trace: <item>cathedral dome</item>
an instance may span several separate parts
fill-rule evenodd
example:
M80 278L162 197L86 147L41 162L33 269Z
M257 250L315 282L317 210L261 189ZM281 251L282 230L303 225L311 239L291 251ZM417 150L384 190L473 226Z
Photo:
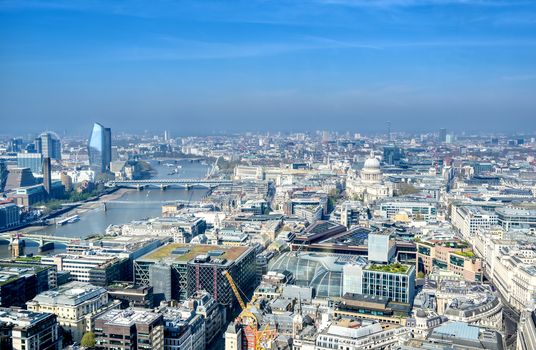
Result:
M366 160L364 164L364 169L380 169L380 163L378 159L374 157L371 157Z

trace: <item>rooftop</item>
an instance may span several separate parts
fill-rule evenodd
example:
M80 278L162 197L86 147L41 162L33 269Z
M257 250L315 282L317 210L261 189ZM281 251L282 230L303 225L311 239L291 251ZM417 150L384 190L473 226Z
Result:
M14 324L20 327L25 327L36 323L50 316L50 313L39 313L26 310L15 310L8 308L0 308L0 322L4 322Z
M198 245L178 243L171 243L149 253L142 257L141 260L152 260L157 261L165 259L170 259L176 262L183 262L185 263L200 255L210 255L213 253L218 252L218 258L223 259L231 260L233 261L237 259L249 249L248 247L232 247L208 245Z
M366 267L366 270L377 271L387 272L390 273L407 274L410 269L409 266L398 263L393 263L395 264L382 265L376 264L372 264Z
M0 263L0 286L17 279L22 276L28 275L35 274L46 269L53 268L49 266L38 265L34 265L19 263L21 264L13 263Z
M105 324L110 325L125 326L129 326L135 324L150 324L162 316L160 314L148 311L144 311L131 309L123 310L118 309L114 309L107 312L98 318L99 319L104 320Z
M29 302L36 302L42 304L62 305L75 306L80 304L88 300L99 297L103 294L107 293L106 288L95 286L89 283L76 281L62 285L55 290L51 290L40 293L33 299Z

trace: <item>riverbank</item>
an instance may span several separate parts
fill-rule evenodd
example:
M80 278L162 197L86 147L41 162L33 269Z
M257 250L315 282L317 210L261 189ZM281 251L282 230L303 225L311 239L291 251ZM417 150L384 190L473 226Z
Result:
M54 223L61 220L65 219L74 215L82 215L88 212L99 208L103 206L106 202L120 199L124 195L129 192L135 191L134 189L124 188L120 188L115 191L111 193L102 195L97 199L91 200L76 206L74 206L65 211L60 215L55 217L52 219ZM31 233L42 230L44 226L35 225L37 226L29 226L16 231L26 233Z

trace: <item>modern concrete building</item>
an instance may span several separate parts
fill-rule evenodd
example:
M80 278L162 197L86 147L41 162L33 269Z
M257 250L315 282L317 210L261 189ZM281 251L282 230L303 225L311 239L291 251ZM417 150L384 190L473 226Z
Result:
M163 314L164 326L164 350L181 350L185 349L198 350L205 350L205 322L203 316L196 314L194 309L182 305L178 307L162 306L157 310L159 314Z
M372 262L383 263L387 263L391 262L395 253L395 243L390 231L383 231L379 232L373 232L369 233L368 238L368 260Z
M491 211L485 210L480 207L460 205L453 205L451 211L451 221L454 227L458 229L462 236L472 244L474 244L474 236L479 229L489 229L498 223L498 217L496 213Z
M40 153L17 153L17 166L20 168L29 168L33 173L37 174L41 174L43 171L43 155Z
M514 229L529 229L532 233L536 232L536 210L532 209L519 208L513 207L502 207L496 209L497 219L499 225L503 227L506 231Z
M0 230L9 229L18 226L20 223L20 210L18 206L13 203L4 203L0 202Z
M37 264L32 264L5 262L0 262L0 306L7 307L13 306L24 307L26 302L40 293L57 287L56 267Z
M18 309L17 310L5 308L0 308L0 349L27 350L58 350L62 349L62 338L56 316L50 313L41 313Z
M155 301L161 294L166 300L173 299L181 301L185 300L199 290L204 290L210 293L214 299L223 304L230 307L236 303L236 299L226 278L222 275L222 271L228 271L239 288L245 292L253 291L256 269L255 250L251 247L236 247L172 243L155 250L135 260L134 265L135 283L139 285L153 285L154 289Z
M415 266L407 265L396 263L388 265L378 265L372 264L363 269L362 276L362 294L386 297L394 301L412 305L415 293Z
M379 210L382 217L389 219L393 219L398 215L402 213L407 214L408 217L416 221L432 221L437 219L437 203L435 200L425 199L403 199L391 199L382 201L379 205Z
M71 273L71 276L74 281L87 282L99 286L105 286L114 281L122 280L122 277L127 275L129 259L115 254L78 254L63 253L52 256L42 256L41 263L47 265L55 265L58 271L67 271Z
M474 282L481 282L483 279L483 273L481 259L476 256L468 244L455 239L449 240L436 240L430 239L428 240L420 240L416 242L417 248L417 271L427 274L431 273L434 268L450 271L461 277L467 281Z
M126 309L128 310L111 310L98 317L95 321L95 327L96 343L98 347L111 350L116 349L147 350L164 350L164 328L163 315L146 310Z

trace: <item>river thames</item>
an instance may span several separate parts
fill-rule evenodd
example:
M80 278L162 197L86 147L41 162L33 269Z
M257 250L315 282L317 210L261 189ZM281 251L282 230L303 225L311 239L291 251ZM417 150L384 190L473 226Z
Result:
M80 214L80 221L61 226L51 225L38 230L32 231L32 233L76 238L85 238L91 235L104 233L109 225L123 224L135 220L159 216L161 212L161 205L166 202L170 202L178 200L185 201L199 201L207 194L207 190L201 189L184 189L171 187L163 191L156 188L146 189L141 191L130 190L117 199L107 202L105 211L104 206L100 205L93 209ZM151 165L156 172L155 178L186 178L197 179L204 178L207 173L209 166L198 161L180 160L176 161L164 161L160 164L152 160ZM37 243L26 241L25 254L37 254ZM1 241L0 248L0 258L10 256L7 242ZM56 245L56 249L46 252L51 254L63 251L60 245ZM171 174L176 168L177 174Z

